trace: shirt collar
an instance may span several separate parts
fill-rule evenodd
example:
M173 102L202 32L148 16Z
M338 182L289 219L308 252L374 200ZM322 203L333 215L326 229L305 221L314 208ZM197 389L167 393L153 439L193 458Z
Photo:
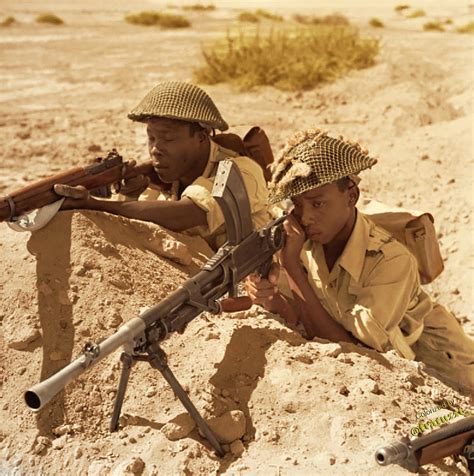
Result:
M312 253L317 263L320 276L327 281L331 281L335 279L339 273L340 266L349 273L355 281L359 281L363 268L367 250L371 248L370 239L370 225L364 215L357 211L355 224L351 234L342 253L336 262L333 268L330 272L327 268L323 248L321 244L316 244L309 241L306 245L306 249L312 249Z

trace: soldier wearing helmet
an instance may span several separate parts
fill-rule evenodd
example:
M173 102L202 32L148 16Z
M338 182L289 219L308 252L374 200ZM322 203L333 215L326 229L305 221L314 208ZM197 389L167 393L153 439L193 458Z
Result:
M134 201L108 201L93 199L84 189L56 184L56 192L69 198L63 203L62 209L93 209L136 219L153 222L172 230L202 236L214 250L225 241L224 218L218 205L211 195L213 183L219 160L232 159L242 174L250 201L252 216L255 227L261 227L270 219L267 210L267 188L261 167L253 160L221 146L212 140L211 132L216 129L223 131L229 128L211 98L199 87L185 82L167 82L156 85L128 115L131 120L146 123L149 153L156 172L161 181L170 185L174 200L157 200L159 192L150 188L148 178L141 176L126 182L122 192Z
M470 393L474 392L474 341L467 336L453 315L431 299L421 286L416 258L409 250L357 209L359 194L357 174L378 162L356 144L330 137L318 130L310 130L298 134L292 138L275 164L270 189L270 201L290 200L293 208L285 224L287 239L280 256L280 265L285 272L279 276L279 266L274 264L266 280L254 274L246 280L246 289L253 303L261 304L268 310L279 314L291 325L302 324L308 338L318 337L334 341L361 343L380 352L395 350L400 356L425 362L428 371L456 389Z

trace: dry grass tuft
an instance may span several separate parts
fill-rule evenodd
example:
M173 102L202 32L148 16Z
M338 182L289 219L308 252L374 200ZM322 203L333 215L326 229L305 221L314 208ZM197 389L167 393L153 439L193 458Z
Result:
M270 85L283 90L301 90L310 89L321 83L334 80L353 69L360 69L372 66L379 51L379 40L374 38L361 38L357 29L350 27L319 25L314 26L273 29L265 32L255 31L242 31L232 36L229 32L226 38L203 49L204 65L195 70L195 79L199 82L213 84L220 82L231 82L247 90L260 85Z
M144 11L136 14L132 14L125 16L125 20L129 23L136 25L147 26L159 26L163 28L182 28L189 27L192 25L184 16L166 13L162 13L154 11Z
M272 21L281 22L284 20L283 16L272 13L266 10L261 9L257 9L255 13L258 16Z
M306 25L316 25L349 26L351 22L343 15L339 13L335 13L330 15L320 17L316 16L309 16L298 14L294 15L293 18L296 22Z
M394 9L396 12L401 13L405 10L410 8L410 6L406 4L399 4L401 5L397 5Z
M417 9L407 14L406 18L412 19L426 16L426 12L425 11L421 9Z
M247 11L243 12L241 12L237 18L239 21L244 22L254 23L258 23L260 20L259 16L254 13Z
M474 34L474 22L472 22L466 23L468 24L456 28L456 32L465 34L466 33Z
M164 14L160 14L159 26L163 28L186 28L191 26L190 21L184 17L180 15L171 14L167 13L162 13Z
M64 21L59 17L54 14L50 13L46 13L48 14L42 14L36 17L36 21L37 23L41 23L55 25L63 25Z
M373 18L369 20L369 25L376 28L382 28L385 26L383 22L377 18Z
M442 22L436 21L430 21L432 22L428 22L423 25L423 29L426 31L439 31L441 32L446 31L441 23Z
M144 11L139 13L127 15L125 16L125 20L129 23L137 25L147 26L151 26L158 25L160 14L159 12L148 11Z
M9 16L0 22L0 27L7 27L17 23L16 19L13 16Z
M194 4L190 5L187 5L180 7L184 10L191 11L212 11L216 9L216 6L212 4L206 4L208 5L200 4Z

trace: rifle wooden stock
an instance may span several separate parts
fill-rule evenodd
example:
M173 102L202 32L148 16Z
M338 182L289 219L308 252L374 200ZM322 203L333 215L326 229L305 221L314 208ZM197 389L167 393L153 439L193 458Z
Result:
M123 174L124 166L128 163L115 151L111 151L105 159L98 158L96 163L83 167L77 167L45 178L0 198L0 222L14 217L49 204L61 198L54 190L54 184L63 184L73 186L81 185L90 191L119 182L123 179L127 179L142 175L147 175L153 183L164 190L168 188L166 184L161 182L153 169L152 162L148 161L134 167L127 167L127 172Z
M420 466L436 462L444 457L462 453L464 449L474 439L474 416L466 416L466 417L443 426L423 436L411 440L406 437L387 446L379 448L375 454L375 458L378 464L383 466L391 464L398 464L412 472L417 472ZM457 412L462 412L459 408Z
M445 457L461 453L464 447L474 439L474 428L465 432L440 441L435 442L425 447L421 448L419 455L419 465L421 466L435 462Z

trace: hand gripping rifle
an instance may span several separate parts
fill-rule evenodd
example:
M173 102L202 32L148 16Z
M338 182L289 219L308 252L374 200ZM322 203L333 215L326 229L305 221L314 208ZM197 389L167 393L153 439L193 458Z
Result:
M217 201L224 215L227 233L227 241L205 265L199 273L187 280L175 291L162 301L120 327L116 333L99 343L87 343L81 356L47 379L26 391L24 397L27 405L34 410L40 409L70 382L99 361L123 345L123 351L121 355L122 368L109 431L117 431L119 418L131 368L138 361L145 361L160 371L175 393L220 457L224 455L222 448L210 429L168 366L167 357L159 345L170 333L183 330L188 323L203 312L219 313L221 309L218 299L227 294L235 296L237 283L253 272L266 273L272 261L273 254L284 246L284 216L272 221L260 230L253 230L249 201L241 174L232 161L224 160L219 163L212 194Z
M153 168L151 160L132 167L125 167L127 164L114 148L105 158L97 157L92 165L81 167L76 167L45 178L23 188L16 190L5 196L0 196L0 222L6 220L14 221L20 215L32 210L37 209L63 198L54 192L54 184L63 184L73 186L82 185L93 194L100 197L111 197L109 186L115 184L119 184L121 180L135 177L139 175L147 175L151 182L163 190L167 190L167 184L162 183Z
M474 416L469 416L446 425L423 436L411 440L406 437L385 447L380 448L376 451L375 456L377 463L383 466L391 464L398 464L413 473L418 472L420 466L431 463L450 455L456 454L460 454L467 459L471 474L473 474L474 468Z

